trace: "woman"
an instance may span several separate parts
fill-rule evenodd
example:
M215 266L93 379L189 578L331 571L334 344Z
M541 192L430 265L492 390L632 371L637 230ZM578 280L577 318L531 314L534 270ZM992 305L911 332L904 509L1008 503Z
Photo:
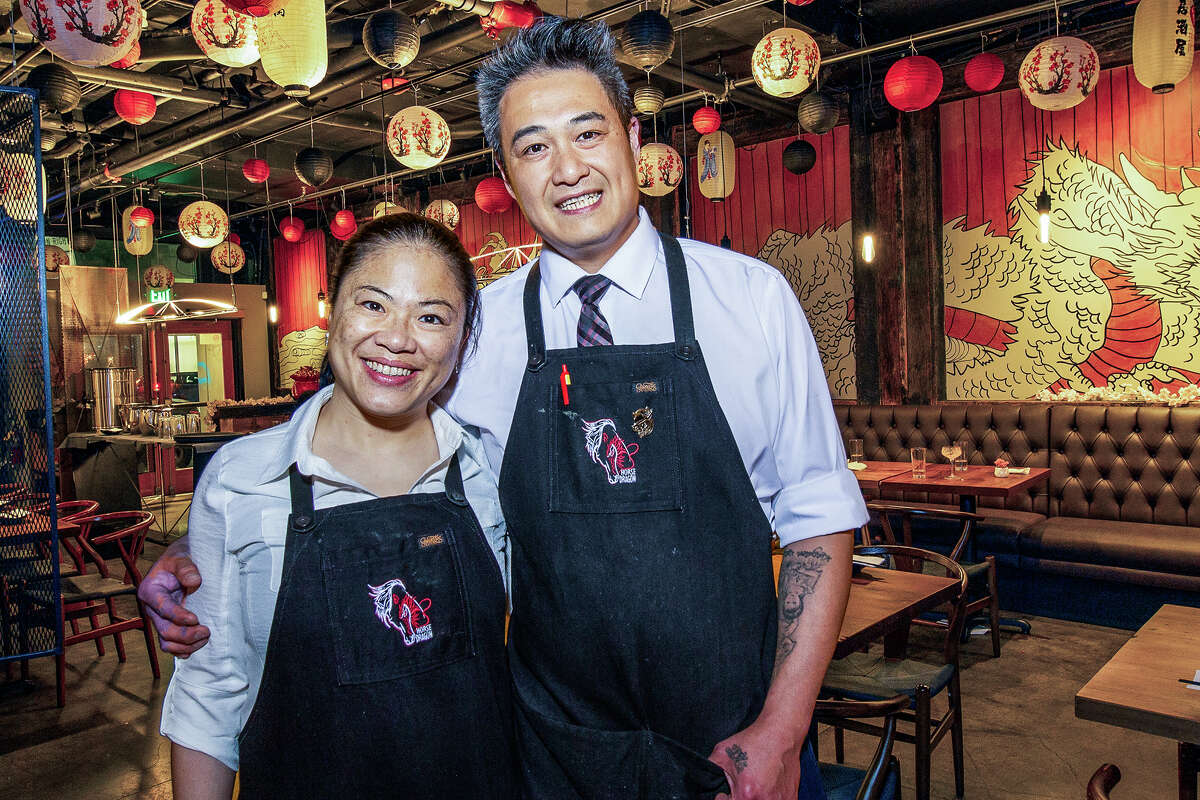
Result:
M206 579L188 606L213 631L210 645L177 665L164 701L161 732L171 739L176 800L231 797L235 770L240 770L241 798L300 797L510 798L514 796L509 683L504 656L503 526L496 491L479 443L433 403L471 346L478 319L477 288L468 255L448 229L419 215L395 213L366 224L344 245L330 276L331 311L327 359L335 380L298 408L289 423L232 442L221 449L197 486L189 522L190 554Z

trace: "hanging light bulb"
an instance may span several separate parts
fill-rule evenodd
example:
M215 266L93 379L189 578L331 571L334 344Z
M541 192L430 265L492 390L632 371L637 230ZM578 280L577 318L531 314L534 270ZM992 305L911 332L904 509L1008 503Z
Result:
M278 307L273 303L268 306L267 310L268 322L275 325L278 321Z
M861 254L863 262L868 263L872 263L875 257L875 241L873 233L865 233L862 238Z
M326 295L324 291L319 291L317 295L317 302L318 316L322 319L326 318L327 305L326 302Z
M1051 199L1044 187L1037 197L1036 202L1036 208L1039 220L1039 239L1042 244L1048 244L1050 240L1050 223Z

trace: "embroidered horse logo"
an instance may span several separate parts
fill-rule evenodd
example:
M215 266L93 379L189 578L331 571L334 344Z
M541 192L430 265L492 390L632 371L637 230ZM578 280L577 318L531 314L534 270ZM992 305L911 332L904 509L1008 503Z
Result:
M430 640L433 635L431 621L427 614L431 605L430 597L419 601L409 593L401 579L394 578L379 586L367 586L374 603L375 616L387 627L400 632L407 647L417 643Z
M633 457L638 451L638 443L626 444L617 431L614 421L610 417L593 421L583 421L582 428L585 434L585 444L588 452L594 462L604 467L609 485L636 482L637 477Z

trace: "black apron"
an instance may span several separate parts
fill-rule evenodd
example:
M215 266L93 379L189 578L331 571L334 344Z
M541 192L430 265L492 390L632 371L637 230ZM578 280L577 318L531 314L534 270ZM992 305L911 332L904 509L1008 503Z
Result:
M261 798L490 798L511 800L517 796L510 687L504 649L505 593L498 565L465 496L457 455L450 460L444 493L388 497L315 511L311 482L291 467L292 512L289 519L281 586L276 603L262 681L255 705L240 736L240 797L250 800Z
M678 241L663 235L676 342L652 345L597 346L546 351L539 299L540 274L535 264L525 284L524 308L529 358L506 447L499 488L511 544L514 607L509 630L509 654L515 689L518 748L526 793L532 800L580 798L708 798L727 788L722 770L706 758L716 743L754 722L763 705L774 664L778 614L770 553L771 532L716 396L694 332L686 268ZM822 797L814 758L806 746L801 797Z

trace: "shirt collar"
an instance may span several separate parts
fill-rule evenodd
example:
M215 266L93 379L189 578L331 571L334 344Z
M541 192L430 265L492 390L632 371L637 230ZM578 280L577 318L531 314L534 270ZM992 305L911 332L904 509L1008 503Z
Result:
M662 250L658 235L645 210L639 207L639 223L631 235L604 265L599 273L612 281L616 286L637 299L641 299L653 270L661 256ZM556 308L578 279L588 274L572 262L547 248L543 248L539 259L542 281L549 291L552 302ZM653 259L646 257L652 252L656 255Z

